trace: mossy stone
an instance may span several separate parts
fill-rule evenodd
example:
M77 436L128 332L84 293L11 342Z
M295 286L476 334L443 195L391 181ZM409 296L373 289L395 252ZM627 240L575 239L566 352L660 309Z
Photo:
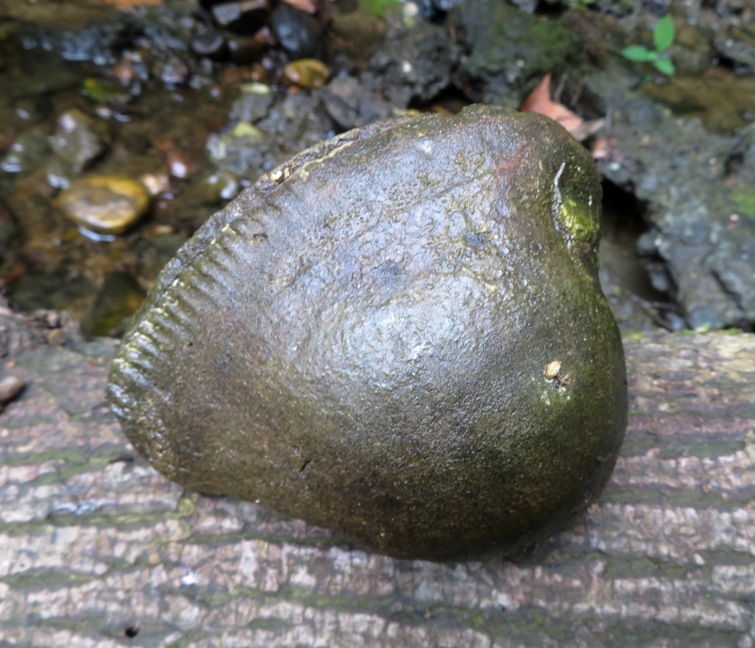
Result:
M351 131L307 150L268 174L210 219L167 265L124 338L110 372L109 397L128 437L156 468L175 481L201 491L236 496L328 528L361 545L398 557L449 559L516 550L565 523L594 500L610 476L626 426L626 380L620 335L597 280L597 252L601 190L592 159L570 135L550 119L491 106L472 106L456 116L408 116Z

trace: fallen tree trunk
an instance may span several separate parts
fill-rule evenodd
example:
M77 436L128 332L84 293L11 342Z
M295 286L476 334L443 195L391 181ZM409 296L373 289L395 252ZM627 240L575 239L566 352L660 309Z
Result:
M44 330L50 320L34 326L5 311L0 312L0 374L24 379L28 388L0 414L0 646L413 646L485 647L546 646L754 646L755 631L755 335L659 335L626 341L630 386L630 423L614 477L602 497L574 527L548 540L516 564L500 560L451 564L398 561L349 547L326 533L244 502L189 493L163 479L132 452L104 401L105 376L115 342L78 343L65 331Z

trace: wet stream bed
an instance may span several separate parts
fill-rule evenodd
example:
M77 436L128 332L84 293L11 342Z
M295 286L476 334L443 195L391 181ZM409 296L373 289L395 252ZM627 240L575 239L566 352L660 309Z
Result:
M454 111L479 100L517 108L546 74L553 74L552 90L566 107L600 127L585 139L604 177L605 210L600 279L623 331L736 327L751 331L755 323L755 40L752 10L738 2L680 3L671 8L678 36L668 53L678 64L671 78L621 56L621 48L635 42L652 44L652 27L666 10L655 2L628 10L623 2L529 2L426 0L419 2L179 2L98 12L95 19L72 11L69 24L12 13L3 17L0 57L0 290L17 310L55 309L69 312L89 335L118 335L162 267L200 224L259 176L302 149L344 130L411 111Z

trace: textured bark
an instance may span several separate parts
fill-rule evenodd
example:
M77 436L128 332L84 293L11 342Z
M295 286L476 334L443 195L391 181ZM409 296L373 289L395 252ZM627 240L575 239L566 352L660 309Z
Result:
M446 646L450 647L609 646L749 647L755 644L755 335L660 335L625 341L630 373L630 424L615 474L603 496L575 526L544 543L516 563L499 560L450 564L397 561L344 545L329 534L249 504L186 492L165 480L132 454L103 398L107 367L115 342L74 343L69 333L34 329L0 309L0 378L9 373L27 381L27 388L0 413L0 646Z

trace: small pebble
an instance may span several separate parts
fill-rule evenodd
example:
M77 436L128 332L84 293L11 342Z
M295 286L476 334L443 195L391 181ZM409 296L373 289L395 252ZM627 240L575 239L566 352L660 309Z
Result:
M127 230L146 214L150 200L149 194L141 183L128 177L113 175L91 175L74 180L69 187L61 192L57 202L68 218L82 228L101 234L118 234Z
M230 115L232 121L237 122L257 122L268 115L275 99L270 86L259 82L254 82L241 85L239 98L233 104Z
M107 148L109 137L106 124L90 117L80 110L75 108L62 113L58 118L56 131L51 142L52 147L56 154L71 165L74 171L81 171L104 152Z
M200 56L205 56L213 60L221 60L225 59L228 49L226 39L219 31L213 29L197 35L191 40L191 48L194 53Z
M273 12L271 18L272 31L280 44L293 59L316 58L320 56L322 48L322 30L316 19L311 16L285 4L280 4Z
M339 76L332 80L319 95L328 114L341 128L346 130L387 118L393 114L393 108L391 104L367 89L353 76Z
M269 8L267 0L241 0L214 4L211 8L212 15L216 23L225 29L242 34L251 34L264 25L269 15Z
M26 386L26 381L16 376L11 375L0 378L0 411L2 410L3 406L18 396Z
M34 169L48 152L49 148L47 135L39 129L33 129L20 134L0 162L0 168L7 173L23 173Z
M160 79L168 86L180 85L186 83L190 73L189 69L186 63L177 58L170 58L169 60L162 62L158 65L158 71Z
M229 171L220 170L211 174L202 180L198 187L199 194L203 202L207 204L215 204L224 201L230 200L236 196L241 188L237 177Z
M321 61L317 59L300 59L286 65L282 73L283 79L286 83L302 88L309 89L320 88L326 83L330 75L330 69Z
M130 99L130 95L126 85L131 79L127 81L125 79L130 76L133 78L134 74L131 62L127 62L113 69L116 78L85 78L82 85L82 93L89 98L96 102L114 105L126 104ZM127 73L126 66L130 66L130 70Z

